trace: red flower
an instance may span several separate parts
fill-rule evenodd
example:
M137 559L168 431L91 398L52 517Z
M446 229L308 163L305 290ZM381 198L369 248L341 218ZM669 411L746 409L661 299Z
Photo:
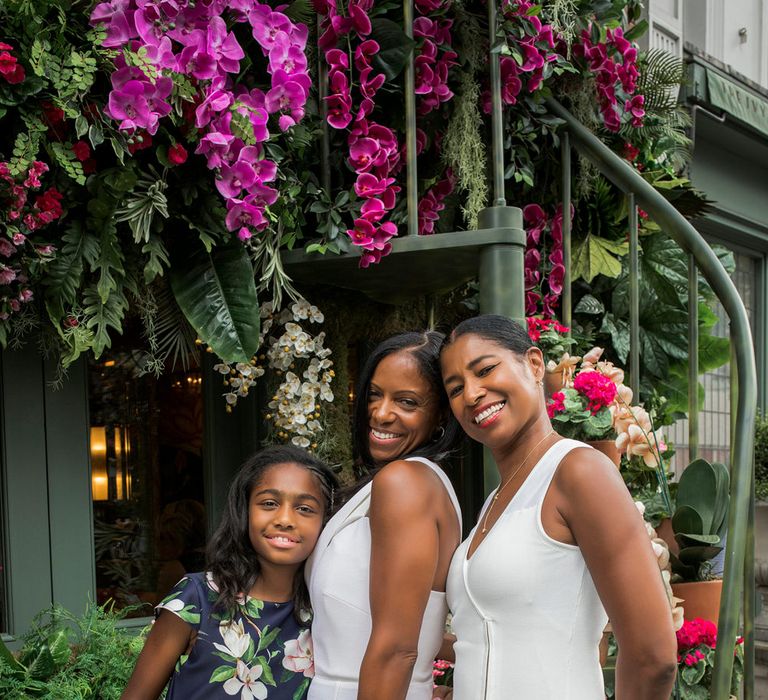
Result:
M71 148L76 157L78 161L83 162L89 159L91 155L91 151L90 148L86 142L81 140L74 144Z
M127 145L127 150L132 154L138 151L151 147L152 143L152 137L147 131L142 130L135 133Z
M576 375L573 386L577 391L585 396L589 399L588 408L593 414L597 413L603 408L611 404L615 398L616 394L616 386L611 379L599 372L593 371L582 371Z
M624 146L624 152L623 154L626 159L632 162L634 162L640 154L640 150L630 143L628 141Z
M49 125L53 127L63 122L65 115L63 110L55 106L49 101L42 101L41 104L45 118Z
M182 144L176 143L171 146L168 150L168 160L173 165L180 165L186 162L188 155L187 151Z
M553 418L556 413L564 412L565 408L564 403L565 396L563 392L554 392L551 398L547 405L547 412L549 417Z

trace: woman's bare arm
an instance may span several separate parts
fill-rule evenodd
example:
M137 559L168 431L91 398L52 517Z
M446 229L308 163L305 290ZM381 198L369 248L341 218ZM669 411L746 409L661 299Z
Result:
M374 478L369 514L372 542L370 589L372 632L361 667L358 700L403 700L406 695L418 652L418 643L423 617L438 566L439 534L434 510L439 483L426 466L412 461L398 461L386 466Z
M557 506L580 548L612 625L619 649L616 671L616 697L622 700L656 700L670 695L676 672L676 642L669 605L651 544L643 522L615 466L599 453L593 450L579 449L568 454L559 468L555 481Z
M122 695L120 700L157 700L171 675L178 659L188 648L193 631L192 627L170 611L162 611L155 622L136 663L133 673Z

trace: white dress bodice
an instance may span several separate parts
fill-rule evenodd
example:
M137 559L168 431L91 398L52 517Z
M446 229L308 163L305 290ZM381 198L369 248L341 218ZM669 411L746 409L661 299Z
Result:
M321 534L313 554L306 563L305 574L313 610L312 635L313 639L315 675L309 689L308 700L356 700L360 668L372 629L369 594L371 537L368 515L372 485L369 481L330 520ZM418 654L406 700L431 700L433 661L442 641L447 612L446 593L431 591L425 610L418 645ZM412 457L430 467L440 478L449 494L461 526L460 508L452 486L444 472L429 459Z
M599 663L598 646L607 618L579 547L557 541L547 535L540 520L542 503L558 466L566 453L585 444L572 440L560 440L547 450L469 560L466 555L476 527L455 553L448 576L447 595L457 641L455 645L454 700L602 700L604 696L602 672ZM479 523L483 521L490 498L481 512Z

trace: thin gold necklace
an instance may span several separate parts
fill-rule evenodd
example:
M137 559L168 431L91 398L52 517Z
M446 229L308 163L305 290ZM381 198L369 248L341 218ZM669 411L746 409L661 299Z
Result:
M547 439L557 431L551 430L528 452L522 461L512 474L498 489L494 497L488 507L483 523L482 534L485 534L488 530L488 521L492 510L502 491L514 478L526 463L531 454Z

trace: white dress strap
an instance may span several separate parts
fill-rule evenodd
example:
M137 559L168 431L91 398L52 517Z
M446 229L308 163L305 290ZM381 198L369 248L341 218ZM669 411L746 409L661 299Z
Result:
M415 456L406 458L409 461L418 461L430 467L440 479L450 498L457 515L460 531L462 530L462 514L460 505L453 486L448 477L441 467L434 462L424 457Z

